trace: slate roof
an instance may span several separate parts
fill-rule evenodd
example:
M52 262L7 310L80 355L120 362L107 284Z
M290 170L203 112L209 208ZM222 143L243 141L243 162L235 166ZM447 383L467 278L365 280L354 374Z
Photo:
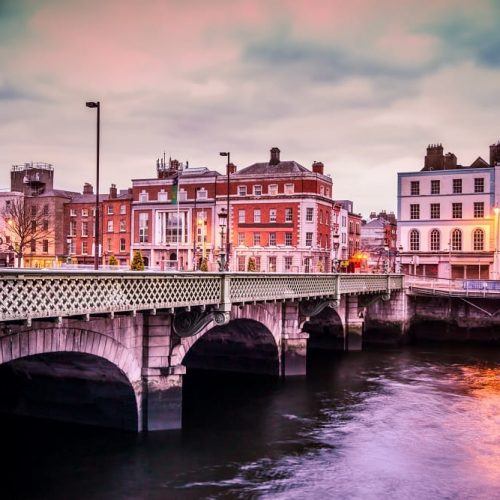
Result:
M249 166L238 171L237 174L242 175L266 175L289 174L306 172L310 172L310 170L294 161L282 161L276 164L271 164L267 162L256 163Z

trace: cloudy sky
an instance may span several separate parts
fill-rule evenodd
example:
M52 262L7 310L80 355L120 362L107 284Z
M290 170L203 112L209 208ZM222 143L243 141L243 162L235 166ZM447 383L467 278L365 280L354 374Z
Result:
M309 168L313 161L323 161L334 182L334 197L354 200L356 212L366 215L373 210L396 210L396 172L421 169L427 144L439 142L458 156L459 163L469 164L479 155L488 160L488 146L500 139L500 0L0 0L0 188L8 188L11 165L40 160L55 165L56 187L81 191L84 182L95 183L95 111L84 107L87 100L101 100L101 191L105 192L112 182L125 189L132 179L155 176L155 159L163 155L224 172L224 159L218 153L227 149L239 168L268 159L270 147L279 146L282 159L295 160Z

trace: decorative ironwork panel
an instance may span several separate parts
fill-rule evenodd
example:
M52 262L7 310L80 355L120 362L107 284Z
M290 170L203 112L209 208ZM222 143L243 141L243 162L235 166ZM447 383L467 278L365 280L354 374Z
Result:
M8 320L65 316L135 310L185 307L193 304L200 305L219 304L221 295L221 279L217 276L154 274L136 274L124 275L97 273L93 274L70 273L28 272L22 274L0 275L0 320Z
M333 275L320 275L304 274L300 275L256 274L250 275L237 275L231 277L230 290L231 301L234 303L243 302L278 300L282 299L333 296L336 292L336 277Z

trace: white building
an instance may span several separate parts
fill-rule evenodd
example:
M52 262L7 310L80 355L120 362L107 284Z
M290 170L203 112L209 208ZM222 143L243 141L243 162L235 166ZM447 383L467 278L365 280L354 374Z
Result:
M490 145L490 164L479 157L469 166L457 165L457 158L451 153L443 154L443 145L432 145L427 148L424 168L419 172L398 173L398 235L403 272L439 278L490 279L499 279L497 252L499 248L498 213L498 191L496 179L500 179L500 144Z

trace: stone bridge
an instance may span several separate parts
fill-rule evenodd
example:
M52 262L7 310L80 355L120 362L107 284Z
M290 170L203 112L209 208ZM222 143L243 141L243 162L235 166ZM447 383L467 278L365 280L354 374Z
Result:
M182 413L182 379L187 369L209 369L280 376L305 375L307 345L336 347L346 350L360 348L365 309L379 299L396 303L402 294L403 280L402 275L216 273L84 272L16 269L0 273L0 375L5 392L0 411L135 430L158 430L180 428Z

